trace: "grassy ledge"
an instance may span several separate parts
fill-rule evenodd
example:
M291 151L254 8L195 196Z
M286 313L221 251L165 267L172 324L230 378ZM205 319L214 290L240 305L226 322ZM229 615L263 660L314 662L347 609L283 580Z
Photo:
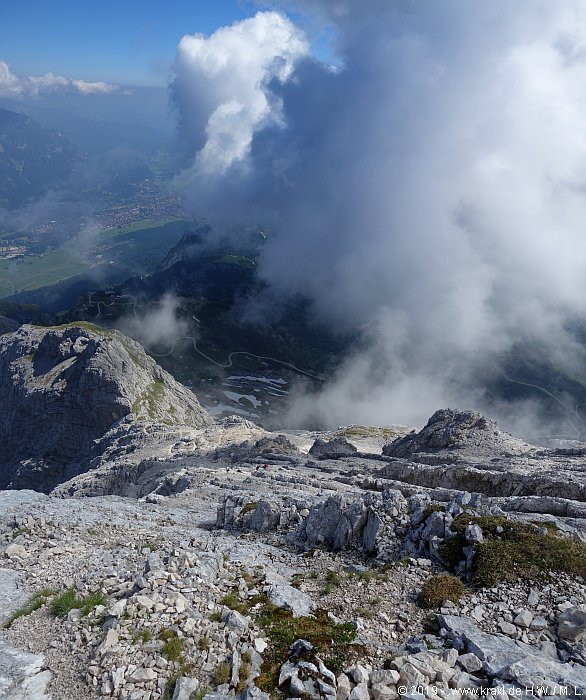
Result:
M549 572L564 573L586 577L586 543L563 537L557 529L542 523L537 524L515 521L502 516L485 516L471 517L465 513L455 519L452 525L455 535L445 541L440 547L440 554L449 566L455 567L464 557L462 549L465 545L464 534L467 525L471 523L481 526L485 541L475 546L473 570L473 583L480 587L493 587L502 582L509 582L521 579L534 579L542 576Z

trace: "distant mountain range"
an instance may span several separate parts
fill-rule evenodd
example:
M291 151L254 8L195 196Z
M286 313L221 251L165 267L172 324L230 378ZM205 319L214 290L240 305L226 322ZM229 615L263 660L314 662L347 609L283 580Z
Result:
M133 88L108 95L45 95L37 99L13 99L0 97L0 107L30 117L44 127L56 130L83 153L95 154L122 147L150 154L171 140L174 122L170 115L166 90L162 88Z
M0 207L14 209L25 205L31 198L41 196L50 189L66 180L80 160L80 156L76 148L57 132L45 128L27 116L0 108Z

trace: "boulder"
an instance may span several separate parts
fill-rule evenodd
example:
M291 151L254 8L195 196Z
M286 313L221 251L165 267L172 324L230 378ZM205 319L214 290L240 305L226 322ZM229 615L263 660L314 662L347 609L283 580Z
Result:
M291 611L294 617L301 617L310 616L315 609L315 605L310 597L305 593L287 584L272 583L267 592L268 598L272 604L286 609Z
M318 459L336 459L342 457L349 457L357 454L357 448L349 442L343 437L336 437L329 440L324 440L320 438L316 439L309 451L309 454Z
M558 618L558 635L563 639L573 644L586 643L586 604L572 607L565 610Z

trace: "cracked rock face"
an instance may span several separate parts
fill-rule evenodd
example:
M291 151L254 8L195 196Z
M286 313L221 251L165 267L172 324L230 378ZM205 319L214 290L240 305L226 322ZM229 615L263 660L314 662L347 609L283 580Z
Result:
M15 332L0 337L0 442L3 447L0 459L0 487L25 487L46 491L84 469L78 466L79 460L95 455L95 443L114 425L126 417L130 422L158 423L170 426L184 425L196 428L206 427L212 422L192 392L180 385L145 353L141 346L118 332L83 324L46 328L25 325Z

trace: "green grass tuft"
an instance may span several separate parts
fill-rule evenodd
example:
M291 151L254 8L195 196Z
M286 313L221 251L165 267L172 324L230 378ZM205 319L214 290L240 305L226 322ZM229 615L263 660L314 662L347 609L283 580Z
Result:
M229 662L222 662L215 669L213 678L216 686L219 686L229 682L231 675L231 670Z
M445 505L437 503L429 503L425 508L425 517L427 518L435 512L445 512Z
M51 596L55 595L55 591L48 589L43 589L33 595L25 605L15 610L3 624L3 628L9 629L15 621L21 617L30 615L31 614L45 605Z
M162 700L172 700L173 696L174 696L175 692L176 685L179 678L179 673L175 672L169 678L166 684L164 692L162 696Z
M107 597L100 591L89 594L89 595L85 597L80 599L81 604L80 607L83 615L87 616L98 606L102 606L106 605L107 601Z
M198 689L198 690L194 695L193 700L203 700L204 697L209 693L209 689L207 686L203 686Z
M134 645L140 642L145 643L149 642L152 638L150 631L146 630L142 630L137 632L133 635L130 642Z
M50 609L53 615L57 617L66 617L71 610L76 609L81 609L82 614L85 616L89 615L98 605L105 605L107 602L107 597L100 591L90 594L84 597L79 597L74 588L70 588L55 597L51 603Z
M221 599L221 603L226 606L232 609L237 611L243 615L247 615L249 611L249 605L243 601L241 599L236 592L237 591L232 590Z
M11 536L13 540L17 538L18 536L23 535L27 535L27 536L32 534L30 529L28 528L22 527L13 531Z
M255 510L259 502L255 501L253 502L249 502L244 505L240 511L239 516L242 516L246 514Z
M243 657L239 670L238 678L238 682L236 686L236 693L240 693L244 691L248 684L248 680L251 670L251 665L249 661L245 661Z
M81 607L75 589L71 588L58 595L51 603L50 608L53 615L57 617L65 617L72 610Z
M184 643L182 639L178 637L172 637L164 642L161 653L164 658L169 662L180 661L184 650Z

